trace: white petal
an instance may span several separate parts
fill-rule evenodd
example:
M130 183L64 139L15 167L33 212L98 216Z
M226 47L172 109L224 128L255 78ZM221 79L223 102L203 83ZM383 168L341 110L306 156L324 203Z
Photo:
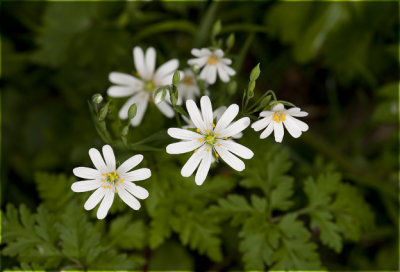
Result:
M239 133L248 127L250 123L250 119L247 117L243 117L229 126L225 129L220 132L221 137L230 137L238 133Z
M90 210L94 208L102 199L104 196L107 190L102 187L100 187L92 194L91 195L86 202L85 201L84 207L86 210Z
M179 61L177 59L173 59L169 61L160 66L155 73L154 78L155 82L159 81L166 76L170 74L172 74L177 70L179 65Z
M108 171L108 169L102 157L100 152L96 149L95 148L91 148L89 151L89 155L95 167L102 173L107 173Z
M278 142L282 142L283 137L284 135L284 131L282 122L273 122L274 133L275 141Z
M224 53L221 49L218 49L213 52L213 53L216 57L221 58L223 57Z
M114 198L114 193L112 189L108 189L106 192L105 196L99 207L97 211L97 218L100 219L104 219L112 205Z
M129 193L127 192L125 188L118 188L117 191L120 198L130 207L135 210L139 210L141 206L139 201Z
M157 104L155 104L160 111L167 117L170 118L174 117L174 111L170 105L165 101L165 100Z
M188 65L198 67L196 68L200 68L202 67L207 63L209 56L202 56L204 57L189 59L188 61Z
M74 168L73 171L74 175L81 178L90 179L96 179L101 177L101 173L96 169L85 167L76 167L78 168Z
M267 127L268 125L272 120L272 114L271 116L264 118L261 119L253 123L251 126L255 131L259 131Z
M309 128L309 127L306 123L295 118L291 116L286 115L286 120L292 120L301 131L303 131L303 132L308 130Z
M237 115L239 111L239 106L235 104L233 104L228 107L228 108L222 115L220 119L218 121L215 128L215 132L219 133L227 127Z
M286 128L291 136L295 138L296 138L300 137L302 132L296 124L296 122L292 119L294 118L286 118L286 120L282 122Z
M186 140L195 140L193 139L199 140L202 136L202 135L192 131L186 129L174 128L169 128L167 132L170 136L177 139Z
M261 133L260 138L260 139L264 139L269 136L272 132L274 128L274 122L270 122L266 129Z
M107 93L110 97L124 97L133 95L135 91L132 87L128 86L112 86L108 88Z
M207 129L211 130L213 127L212 128L213 118L213 114L211 102L208 96L203 96L200 101L202 114L205 125Z
M206 80L208 83L212 85L213 84L216 82L217 70L215 69L217 69L215 65L210 65L206 76Z
M227 65L221 65L226 73L230 76L234 76L236 73L236 71L229 66Z
M149 77L152 77L153 73L154 73L156 60L156 52L154 48L153 47L149 47L146 51L145 56L146 70Z
M254 153L248 148L244 146L233 141L229 140L228 141L223 140L221 141L217 142L221 144L221 146L225 148L232 153L233 153L240 157L245 159L249 159L253 157L254 155Z
M195 48L194 47L191 51L191 54L197 57L200 57L201 55L201 51L199 49Z
M142 85L142 81L138 79L131 75L123 73L117 72L111 72L109 75L109 79L112 83L122 85L134 87L138 87Z
M191 141L184 141L176 143L170 144L166 147L166 152L169 154L180 154L192 151L199 147L199 146L203 144L203 142L201 142L198 140L193 140Z
M101 186L102 182L98 180L83 180L85 181L80 181L74 182L71 186L72 191L77 192L83 192L95 190Z
M224 70L224 65L222 64L218 64L217 67L218 74L221 80L221 81L226 82L230 81L229 80L229 76L225 69Z
M201 160L205 155L204 152L206 152L205 150L205 146L202 146L197 152L193 153L193 154L185 164L182 169L181 171L181 175L184 177L188 177L191 176L199 164Z
M121 175L121 178L123 178L125 183L126 180L127 182L144 180L149 178L151 176L151 172L150 169L146 168L141 168Z
M192 100L187 100L186 103L186 107L192 121L196 128L198 128L203 132L206 130L204 122L198 109L194 101Z
M140 77L146 80L148 80L148 75L147 70L145 64L144 54L142 49L140 47L136 46L133 50L133 54L134 62L136 69Z
M226 65L226 66L231 65L232 61L231 59L227 58L222 58L221 61L222 63Z
M137 111L136 116L132 119L131 120L131 125L134 126L139 126L143 118L147 108L149 97L150 96L146 93L143 93L139 95L141 100L138 100L137 103Z
M207 176L208 173L211 165L212 157L212 151L210 150L208 151L203 151L203 155L204 153L202 160L196 173L195 179L195 183L198 185L202 185Z
M269 111L264 111L260 113L259 116L262 117L266 117L273 116L271 115L275 112Z
M103 156L105 160L105 162L109 171L110 172L111 172L115 171L116 167L116 162L114 153L112 147L109 145L104 145L102 149L103 153Z
M120 186L121 186L134 196L137 198L142 199L146 199L149 195L148 191L145 188L141 187L129 182L125 183L120 184Z
M127 172L139 164L143 159L143 155L139 154L131 157L119 166L117 170L118 174L121 175Z
M276 104L274 107L273 105L272 111L275 111L273 112L284 110L284 105L280 103Z
M238 171L242 171L245 169L245 165L242 161L227 150L224 147L220 146L221 147L216 146L215 148L219 155L222 160L223 160L230 166L234 169Z
M295 107L288 109L286 112L290 115L296 117L303 117L308 116L308 113L303 111L301 111L301 109L297 107Z

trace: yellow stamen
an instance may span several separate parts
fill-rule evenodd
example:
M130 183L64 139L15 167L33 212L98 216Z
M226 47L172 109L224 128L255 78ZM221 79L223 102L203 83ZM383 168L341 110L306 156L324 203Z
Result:
M106 174L104 173L101 174L104 176L106 176Z
M105 184L103 187L106 188Z
M201 143L203 139L201 138L199 140Z
M215 125L216 124L212 123L212 126L215 127Z
M197 149L195 149L194 152L195 154L197 151Z
M277 111L279 112L275 112L272 117L273 117L273 121L274 121L278 123L285 121L286 113L282 111Z
M218 153L215 154L217 158L219 157Z
M105 179L102 179L102 182L105 182Z
M204 131L207 133L208 133L211 131L209 130Z
M200 131L197 127L196 132L200 132Z
M209 152L211 150L207 148L207 152Z
M108 186L109 189L111 189L111 186Z
M117 175L117 173L118 172L114 171L114 175Z
M222 145L221 144L217 144L218 147Z
M117 190L115 188L115 193L117 193Z
M220 136L220 134L218 133L216 133L216 136Z
M218 57L216 57L216 56L212 54L211 56L210 54L208 61L206 62L210 65L217 65L217 64L219 61Z
M229 139L227 138L229 137L224 137L225 140Z
M122 184L123 180L123 179L121 179L120 181Z

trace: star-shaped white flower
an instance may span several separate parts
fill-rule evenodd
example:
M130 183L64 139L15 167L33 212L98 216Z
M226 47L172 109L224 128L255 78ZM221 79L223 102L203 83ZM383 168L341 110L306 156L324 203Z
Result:
M201 50L197 49L192 49L191 52L197 58L189 59L188 64L193 66L198 69L204 66L200 74L200 78L204 80L210 84L214 84L216 80L217 72L222 82L228 82L230 77L237 73L229 66L232 62L229 58L223 58L224 52L220 49L212 51L206 48L202 48Z
M251 126L255 131L259 131L265 128L265 130L261 133L260 138L263 139L267 137L274 131L275 142L282 142L284 134L284 130L283 126L285 126L289 133L295 138L300 137L302 133L308 130L309 126L305 123L293 117L303 117L308 115L308 113L303 111L298 107L294 107L289 109L285 109L283 104L279 103L274 106L271 111L264 111L260 113L260 117L264 117L263 118L253 123Z
M136 102L137 108L137 114L131 121L132 126L137 126L141 123L149 101L154 100L154 93L157 88L167 85L172 84L172 80L173 74L179 66L178 60L173 59L165 63L155 70L156 56L156 52L153 47L149 47L144 55L143 50L139 47L135 47L133 50L134 63L137 73L137 77L127 74L116 72L111 72L109 75L109 80L116 85L109 87L107 92L110 97L130 97L122 107L119 112L119 117L122 119L127 119L129 107ZM163 114L169 118L174 117L174 111L168 102L169 100L169 94L167 94L166 99L156 105Z
M89 149L89 155L96 169L85 167L78 167L73 169L74 175L85 180L74 182L70 188L75 192L83 192L95 190L83 206L87 210L91 210L101 201L100 206L97 211L97 218L101 219L105 218L113 202L115 192L129 206L136 211L141 207L140 202L135 198L146 199L149 195L147 190L142 187L136 185L132 182L148 179L151 175L151 171L147 168L143 168L132 171L129 171L139 164L143 159L143 155L137 155L133 156L116 168L116 160L111 146L106 145L102 148L104 160L100 153L97 149L93 148Z
M194 100L196 96L200 96L200 91L195 74L192 70L187 68L186 70L185 68L182 74L182 78L180 82L177 87L178 89L179 98L185 101L189 99L190 99Z
M239 109L238 105L234 104L230 105L218 121L214 125L212 106L209 97L203 96L200 101L201 107L201 113L193 100L186 101L186 107L192 121L196 128L194 131L188 129L174 128L168 129L168 133L171 137L182 140L181 142L169 144L166 149L167 153L172 154L178 154L195 151L183 167L181 171L182 176L187 177L191 176L198 166L198 169L195 178L196 185L201 185L207 177L212 161L213 156L220 158L237 171L241 171L245 169L245 164L236 155L245 159L249 159L253 157L253 152L246 147L235 142L231 138L239 133L249 126L251 120L246 116L232 123L233 119L237 116Z

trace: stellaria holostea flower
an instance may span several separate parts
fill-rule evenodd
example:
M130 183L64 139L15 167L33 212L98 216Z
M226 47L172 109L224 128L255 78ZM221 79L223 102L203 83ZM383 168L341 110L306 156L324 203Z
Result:
M228 58L223 58L224 52L220 49L212 51L206 48L202 48L201 50L197 49L192 49L191 52L196 58L190 59L188 60L188 64L193 66L197 69L204 67L200 73L200 78L204 80L210 84L214 84L218 73L220 79L224 82L228 82L230 77L237 73L229 66L233 62Z
M183 167L181 171L182 176L186 177L191 176L198 166L198 169L195 178L196 184L201 185L207 177L212 161L213 156L220 158L237 171L241 171L245 169L245 164L236 155L245 159L249 159L253 157L253 152L248 148L233 141L232 137L247 128L250 123L249 117L244 117L232 123L233 119L237 116L239 109L238 105L234 104L230 105L222 115L220 119L214 125L212 106L209 97L203 96L201 99L201 113L193 100L186 100L186 107L192 121L196 128L192 130L188 129L174 128L168 129L168 134L172 137L183 141L171 144L167 146L166 151L170 154L179 154L194 151L192 155Z
M108 211L112 205L116 192L124 202L133 209L138 210L141 206L139 201L135 198L146 199L149 195L147 190L142 187L136 185L132 182L148 179L151 175L151 171L147 168L143 168L132 171L129 171L139 164L143 159L143 155L137 155L133 156L116 168L116 162L113 150L108 144L102 147L103 154L103 158L97 149L93 148L89 149L89 155L96 169L85 167L78 167L73 169L74 175L85 180L74 182L70 188L75 192L83 192L95 190L83 206L87 210L92 210L101 200L101 203L97 211L97 219L103 219L107 215Z
M284 130L283 126L285 126L289 133L291 135L295 138L301 137L302 132L308 131L308 125L302 121L301 121L293 117L303 117L308 115L308 113L303 111L298 107L294 107L289 109L285 109L283 104L279 103L272 107L272 111L264 111L260 113L261 119L253 123L251 126L255 131L259 131L265 128L265 130L261 133L260 138L263 139L267 137L274 131L274 137L276 142L281 142L283 138L284 134Z
M107 92L110 97L130 97L121 108L119 112L119 117L122 119L127 119L129 107L136 102L137 108L137 114L131 121L132 126L137 126L141 123L149 101L153 101L155 92L158 88L172 83L173 74L179 66L178 60L173 59L165 63L155 70L156 58L156 52L153 47L149 47L144 55L143 50L139 47L135 47L133 50L134 63L137 73L137 78L131 75L118 72L111 72L109 75L109 80L116 85L109 87ZM169 118L174 117L174 111L168 102L169 100L169 94L167 94L165 100L157 104L156 105L163 114Z

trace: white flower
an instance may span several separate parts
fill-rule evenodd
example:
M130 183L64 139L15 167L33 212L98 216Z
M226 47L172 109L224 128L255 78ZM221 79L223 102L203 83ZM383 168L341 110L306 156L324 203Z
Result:
M131 182L148 179L151 175L151 171L147 168L143 168L132 171L129 171L143 160L143 155L137 155L133 156L116 168L116 160L111 146L106 145L102 148L104 160L100 153L97 149L93 148L89 149L89 155L96 169L85 167L78 167L73 169L74 175L85 180L74 182L70 188L75 192L83 192L95 190L83 206L87 210L92 210L102 200L101 204L97 211L97 219L104 219L113 202L115 192L129 206L136 211L141 207L140 202L135 198L146 199L149 195L147 190Z
M245 169L244 162L235 156L236 155L245 159L249 159L253 157L253 152L249 149L233 141L231 138L249 126L251 120L246 116L230 124L237 115L239 111L238 105L234 104L230 105L218 121L214 125L212 106L209 97L203 96L201 99L201 113L193 100L186 101L186 107L192 121L196 128L196 132L188 129L172 128L168 129L168 133L171 137L182 140L181 142L169 144L166 149L167 153L172 154L178 154L195 151L183 167L181 171L182 176L189 177L198 168L195 178L196 185L201 185L204 181L209 171L213 156L220 158L237 171L241 171Z
M237 73L229 66L232 62L229 58L223 58L224 53L220 48L212 52L206 48L202 48L201 50L197 49L192 49L191 53L198 58L188 59L188 64L193 66L198 69L204 66L200 74L200 78L205 80L210 84L214 84L216 80L217 72L220 78L223 82L228 82L230 77Z
M179 65L178 60L173 59L163 64L155 71L156 56L156 52L153 47L149 47L144 55L143 50L139 47L135 47L133 50L134 64L137 71L137 77L127 74L116 72L111 72L109 75L109 80L116 85L109 87L107 92L110 97L122 97L131 96L122 107L119 113L119 117L122 119L127 119L129 107L136 102L137 108L137 114L131 121L132 126L138 126L142 120L148 104L149 100L154 99L154 91L158 88L172 83L173 74ZM166 116L170 118L174 116L174 111L168 102L169 100L169 94L167 94L165 100L155 105Z
M182 78L180 82L177 87L180 99L184 100L185 101L189 99L190 99L194 100L196 96L199 96L200 94L199 86L198 86L196 77L194 73L191 69L184 69L183 73L182 74Z
M309 126L305 123L293 117L303 117L308 115L308 113L300 110L297 106L286 110L283 104L279 103L272 108L272 111L264 111L260 113L260 117L264 117L263 118L253 123L251 126L255 131L259 131L265 128L265 130L261 133L260 138L263 139L267 137L274 131L275 142L281 142L284 135L284 131L283 124L290 134L295 138L300 137L302 133L308 130Z

